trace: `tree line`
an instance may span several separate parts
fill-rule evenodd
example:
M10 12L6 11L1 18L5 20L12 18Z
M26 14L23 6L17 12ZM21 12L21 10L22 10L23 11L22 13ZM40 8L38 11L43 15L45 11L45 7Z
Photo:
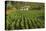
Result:
M36 9L44 9L44 3L40 3L32 2L26 2L14 1L7 1L5 2L6 8L10 9L8 8L14 8L18 9L25 6L30 6L29 10L30 8L30 10L33 9L31 10Z

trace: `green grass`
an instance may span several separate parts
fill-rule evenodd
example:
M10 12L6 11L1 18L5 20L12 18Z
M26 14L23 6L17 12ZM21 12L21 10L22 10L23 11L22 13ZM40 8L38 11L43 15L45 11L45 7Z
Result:
M44 28L44 18L43 17L44 17L44 10L30 10L30 11L19 11L19 10L16 10L17 11L9 14L6 14L6 23L5 26L6 28L5 28L6 30L14 30L14 29L34 29L34 28ZM42 16L40 17L40 16ZM40 17L40 18L39 18ZM42 18L41 17L42 17ZM42 18L43 18L43 19Z

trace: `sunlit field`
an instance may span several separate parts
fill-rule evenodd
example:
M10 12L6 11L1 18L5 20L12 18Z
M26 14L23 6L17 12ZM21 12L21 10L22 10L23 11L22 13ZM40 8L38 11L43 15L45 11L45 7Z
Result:
M5 17L6 17L6 20L5 20L5 28L6 30L19 30L19 29L38 29L38 28L44 28L45 27L45 19L44 16L46 15L44 14L45 12L44 12L44 3L32 3L32 2L28 2L27 4L26 2L22 2L22 5L20 4L20 2L12 2L12 1L9 2L8 0L8 3L7 2L5 6L7 6L7 4L9 4L10 3L10 5L8 6L8 7L6 7L6 16ZM12 7L9 7L9 6L11 6L11 4L13 4L13 6ZM35 5L37 5L36 8ZM29 7L27 7L28 5ZM15 5L17 5L15 6ZM32 5L32 7L31 6ZM13 3L14 3L14 4ZM29 3L30 3L30 4ZM32 3L32 4L31 3ZM38 5L37 4L38 4ZM26 7L25 6L26 6ZM34 7L33 7L34 6Z

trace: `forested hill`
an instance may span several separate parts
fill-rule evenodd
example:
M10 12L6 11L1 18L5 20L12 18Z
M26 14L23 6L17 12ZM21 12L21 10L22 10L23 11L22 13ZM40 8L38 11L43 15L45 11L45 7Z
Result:
M15 7L13 8L20 9L22 7L26 6L30 6L30 9L43 9L44 7L44 3L40 3L34 2L26 2L14 1L6 1L6 4L7 8L11 8Z

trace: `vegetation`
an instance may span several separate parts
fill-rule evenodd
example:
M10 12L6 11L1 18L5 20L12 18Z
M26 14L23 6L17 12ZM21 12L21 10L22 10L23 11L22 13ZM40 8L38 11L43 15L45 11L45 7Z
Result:
M15 29L35 29L35 28L44 28L45 25L44 25L45 23L44 23L44 20L45 18L44 17L45 15L44 15L44 3L33 3L33 2L17 2L18 1L14 2L14 1L6 1L6 4L5 4L6 5L6 23L5 23L5 28L6 30L15 30ZM27 7L28 8L28 11L22 9L22 10L20 10L21 9L21 7L24 7L24 6L31 6L29 8ZM24 8L25 9L25 8ZM23 10L23 11L22 11Z

